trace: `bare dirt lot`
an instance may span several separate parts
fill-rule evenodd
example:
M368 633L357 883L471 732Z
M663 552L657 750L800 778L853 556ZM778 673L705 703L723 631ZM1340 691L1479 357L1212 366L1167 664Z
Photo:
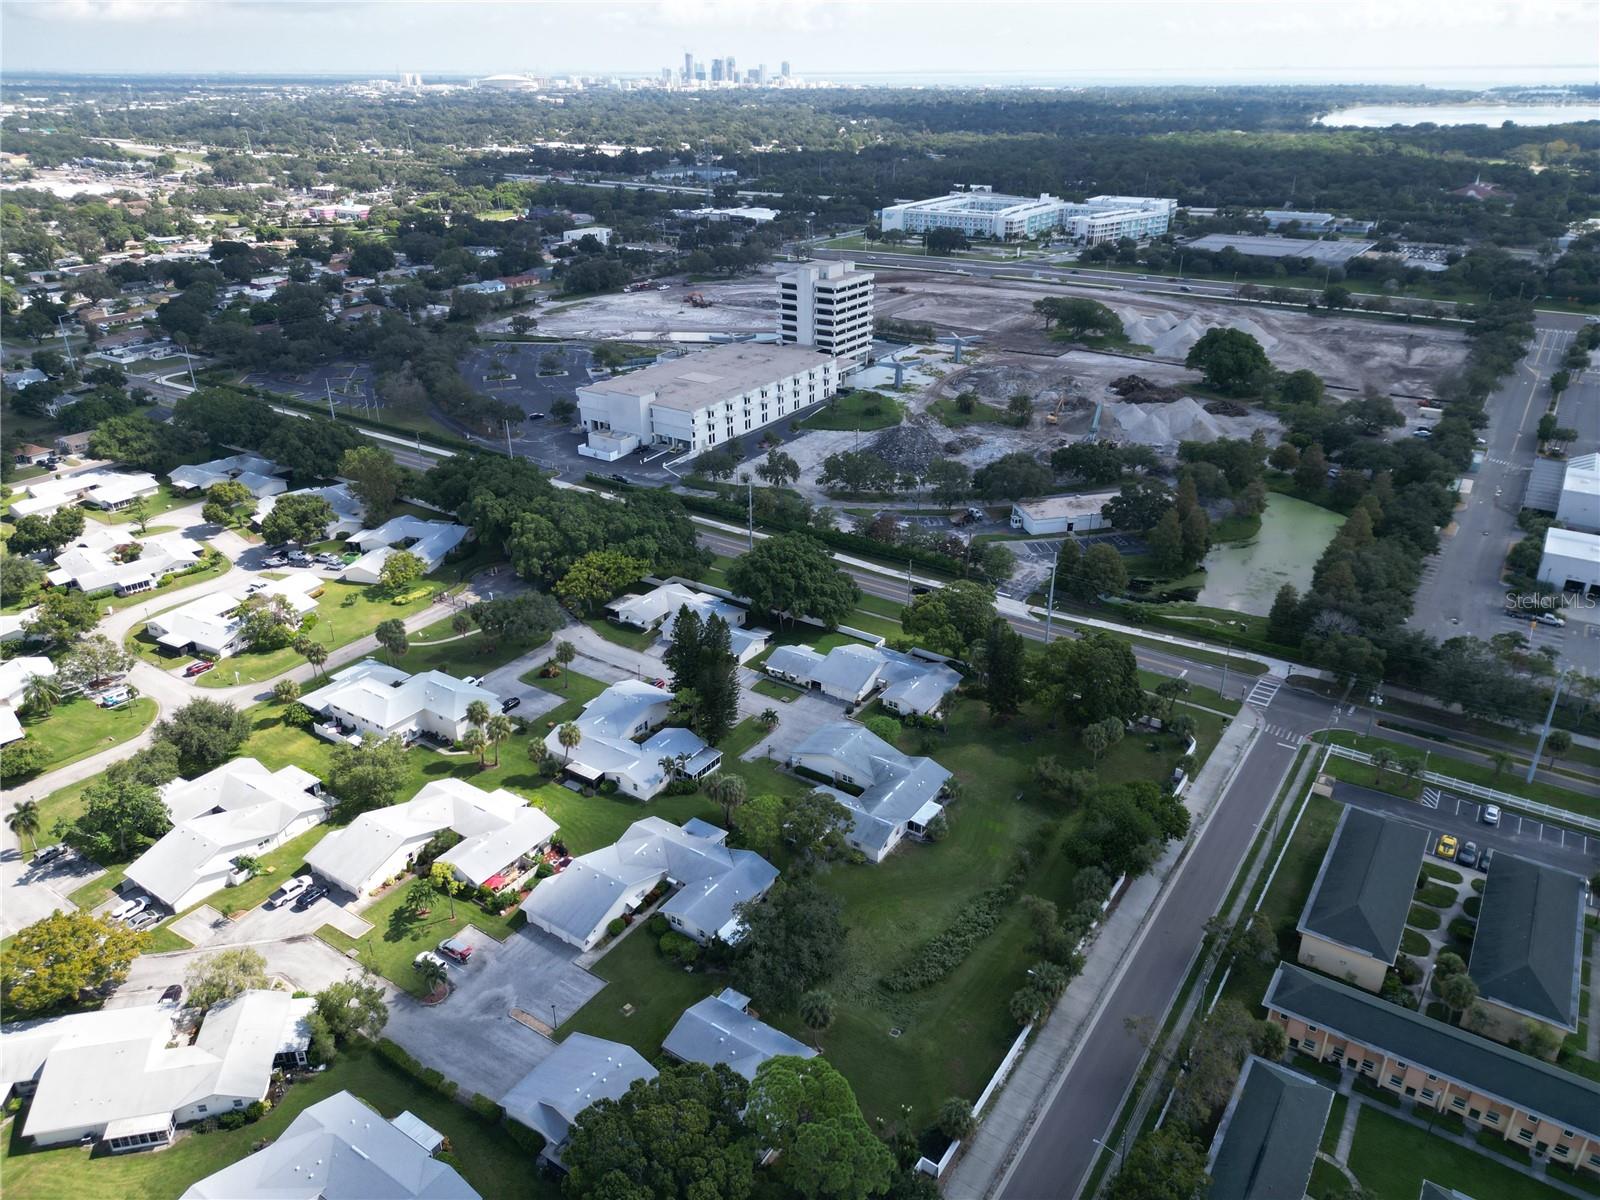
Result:
M726 282L683 283L674 280L665 291L655 289L559 301L537 309L538 332L549 335L596 338L660 337L675 332L682 333L773 332L777 323L776 267L753 276ZM693 306L687 298L697 292L711 304L704 308Z
M1152 347L1155 357L1181 362L1189 347L1209 328L1227 326L1243 329L1258 338L1275 366L1283 370L1312 369L1329 384L1359 390L1368 384L1397 393L1431 396L1439 379L1464 361L1467 342L1457 330L1429 325L1407 325L1353 316L1315 316L1295 310L1233 304L1196 296L1155 295L1115 289L1066 287L1021 282L931 277L924 274L879 272L877 315L982 335L999 348L1046 353L1060 349L1046 334L1030 306L1042 296L1072 294L1094 298L1118 313L1132 342Z

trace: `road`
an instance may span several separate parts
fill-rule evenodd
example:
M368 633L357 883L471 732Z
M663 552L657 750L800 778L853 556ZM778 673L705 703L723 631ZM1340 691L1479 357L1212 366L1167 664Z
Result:
M1524 631L1535 651L1547 646L1555 650L1565 664L1594 675L1600 668L1600 608L1569 610L1565 628L1509 621L1504 615L1505 590L1499 579L1506 553L1523 536L1516 523L1537 446L1537 424L1549 400L1548 378L1557 370L1583 318L1541 312L1526 359L1503 382L1485 405L1490 419L1482 465L1472 478L1472 487L1438 553L1427 561L1410 624L1442 640L1470 634L1486 640L1501 631ZM1562 419L1580 430L1580 443L1594 449L1600 436L1600 374L1592 368L1578 377L1562 401Z

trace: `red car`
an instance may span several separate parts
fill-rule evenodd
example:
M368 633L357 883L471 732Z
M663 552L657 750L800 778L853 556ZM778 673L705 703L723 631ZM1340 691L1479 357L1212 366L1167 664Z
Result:
M183 673L186 678L198 676L212 669L216 666L216 662L205 660L200 660L190 664Z

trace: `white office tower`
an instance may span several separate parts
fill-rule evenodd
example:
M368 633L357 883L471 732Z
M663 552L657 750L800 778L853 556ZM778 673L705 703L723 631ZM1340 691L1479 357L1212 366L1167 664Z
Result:
M852 262L808 262L779 277L779 333L782 344L813 346L836 357L841 374L866 364L873 334L873 274L857 270Z

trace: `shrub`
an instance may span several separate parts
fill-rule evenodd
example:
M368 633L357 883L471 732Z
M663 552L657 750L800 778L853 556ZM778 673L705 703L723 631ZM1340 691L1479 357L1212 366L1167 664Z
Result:
M232 1131L243 1127L247 1122L246 1113L241 1110L231 1110L220 1115L217 1119L218 1127L226 1131Z
M261 1119L271 1108L271 1100L260 1100L249 1103L244 1110L244 1114L247 1120L252 1123Z
M1430 883L1418 889L1415 899L1421 903L1439 909L1447 909L1453 906L1457 898L1456 892L1453 888L1437 883Z
M505 1123L506 1131L512 1142L532 1158L536 1160L546 1146L546 1139L536 1131L516 1120L507 1119Z
M622 918L618 917L613 919L608 923L607 928L608 935L612 937L620 936L626 928L626 923Z
M504 1117L504 1109L497 1103L482 1094L474 1093L469 1102L469 1106L480 1116L486 1120L497 1124Z
M534 872L535 878L541 880L552 876L555 872L554 866L546 860L541 860L537 865Z
M1442 918L1438 910L1422 905L1412 905L1406 923L1417 929L1426 931L1438 929L1442 923Z
M981 940L993 932L1009 910L1016 887L1015 881L1009 880L977 896L960 911L946 928L920 948L913 958L885 976L881 983L890 992L913 992L932 985L947 976L959 966Z
M670 931L671 927L665 916L658 912L652 915L646 923L647 932L652 936L658 938Z
M287 707L282 716L283 723L291 728L305 729L310 727L316 721L316 714L305 705L296 701Z
M1463 917L1458 917L1451 920L1448 927L1449 932L1452 937L1469 944L1475 936L1476 928L1476 921Z
M1395 970L1401 982L1411 987L1420 982L1423 976L1423 968L1414 960L1402 954L1396 959Z
M1481 898L1478 894L1467 898L1463 903L1463 910L1466 916L1475 919L1479 918L1481 906Z
M701 947L692 939L682 934L670 930L659 937L658 947L662 954L681 966L693 966L701 957Z

